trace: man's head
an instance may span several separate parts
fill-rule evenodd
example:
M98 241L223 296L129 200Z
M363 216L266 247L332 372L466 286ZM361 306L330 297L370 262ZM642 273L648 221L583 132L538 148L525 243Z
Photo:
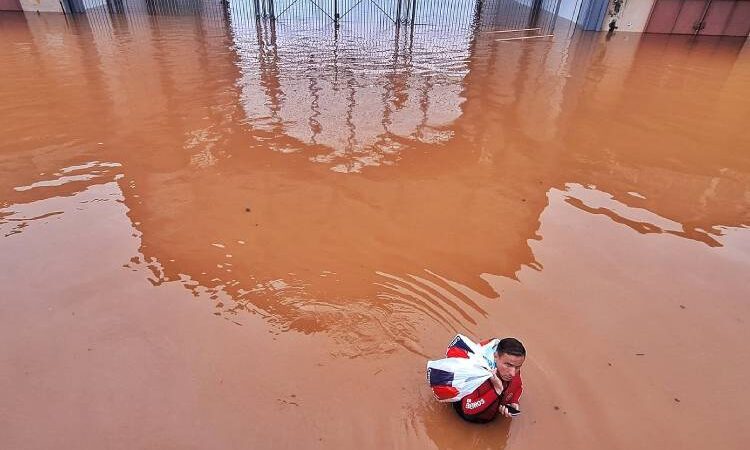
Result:
M526 351L522 343L514 338L503 338L499 343L496 349L495 360L497 368L497 375L504 381L508 382L518 373L525 359Z

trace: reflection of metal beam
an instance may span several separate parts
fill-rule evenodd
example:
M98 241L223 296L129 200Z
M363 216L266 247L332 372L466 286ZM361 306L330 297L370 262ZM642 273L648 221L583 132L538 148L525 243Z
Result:
M542 9L543 0L534 0L532 4L531 10L529 15L528 22L529 25L536 25L538 21L540 13Z
M700 18L698 22L693 25L693 30L695 31L695 35L699 34L705 27L705 20L712 2L714 0L707 0L704 5L704 7Z
M382 8L381 8L375 0L370 0L380 11L390 19L395 22L395 20Z
M483 0L477 0L475 3L473 23L473 28L472 33L476 33L480 26L481 26L483 5Z
M541 38L552 37L555 35L551 34L547 34L549 35L543 35L531 36L521 37L509 38L497 39L494 41L506 41L521 40L530 39Z
M490 31L487 33L506 33L515 32L530 31L541 30L541 28L525 28L521 29L505 30L500 30Z
M326 16L335 21L333 17L332 17L321 7L313 0L309 0L316 8L323 12Z
M551 32L554 33L556 23L559 12L561 1L562 0L557 0L556 6L555 9L553 16L553 20L550 29Z
M297 3L300 0L295 0L291 3L278 14L277 18L281 17L284 13Z
M392 17L374 0L369 0L372 4L391 20L391 21L397 21ZM365 0L359 0L343 14L340 16L342 17L346 16L348 14L355 8ZM400 0L399 1L398 8L400 12L400 1ZM337 3L334 4L337 6ZM398 17L398 12L397 15Z
M345 16L357 6L364 0L359 0L343 14L342 15L341 17L343 17Z

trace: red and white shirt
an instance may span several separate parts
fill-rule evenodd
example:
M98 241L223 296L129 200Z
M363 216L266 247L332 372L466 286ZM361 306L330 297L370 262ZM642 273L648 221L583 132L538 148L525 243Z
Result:
M459 401L454 403L454 407L459 414L466 420L477 422L487 422L493 420L499 412L499 406L509 404L518 403L523 390L520 372L509 382L502 381L504 389L499 397L489 379L479 386L476 390Z

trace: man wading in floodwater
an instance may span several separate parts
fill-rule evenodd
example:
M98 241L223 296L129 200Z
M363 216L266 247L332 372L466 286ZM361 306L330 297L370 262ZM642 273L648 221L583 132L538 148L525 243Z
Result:
M525 359L526 351L521 342L514 338L506 338L499 341L494 357L496 366L492 377L480 385L475 391L458 401L453 403L454 408L461 417L470 422L483 423L491 421L499 414L508 417L512 416L506 405L519 410L518 404L522 391L522 385L520 369ZM484 341L480 344L485 345L488 341Z

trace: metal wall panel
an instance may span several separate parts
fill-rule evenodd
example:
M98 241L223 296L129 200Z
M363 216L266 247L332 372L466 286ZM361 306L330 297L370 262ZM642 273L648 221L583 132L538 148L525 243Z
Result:
M680 34L692 34L726 36L747 36L750 32L750 0L657 0L650 17L646 32L655 33Z
M0 0L0 11L21 11L22 9L19 0Z
M700 34L705 35L723 35L727 24L737 3L735 0L713 0L711 3L704 20L704 27L701 29Z
M657 0L646 28L646 32L653 33L671 33L682 5L682 0Z
M727 24L722 35L731 36L746 36L750 35L750 0L741 0L736 2L736 4L731 14Z
M696 26L700 21L707 4L706 0L683 0L683 2L678 17L672 30L672 34L695 34L697 30Z

